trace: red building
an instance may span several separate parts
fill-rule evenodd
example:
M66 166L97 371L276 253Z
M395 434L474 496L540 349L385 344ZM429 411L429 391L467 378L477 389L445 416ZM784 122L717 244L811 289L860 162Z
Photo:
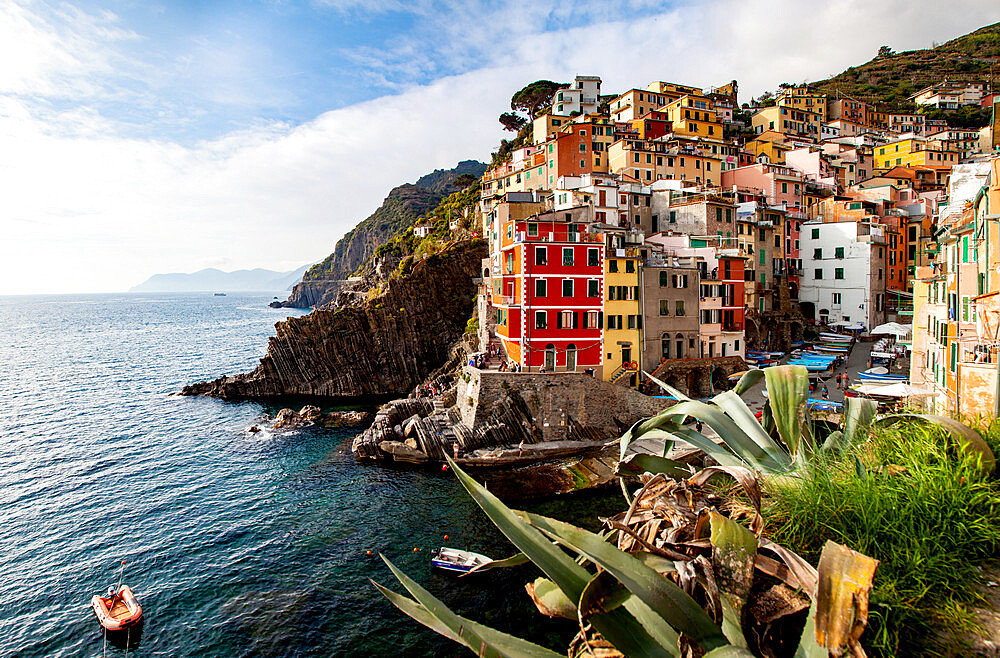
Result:
M492 305L497 309L497 333L509 358L527 371L536 371L544 366L547 371L581 371L602 366L602 355L604 239L601 235L587 232L592 219L590 206L540 213L523 220L510 220L500 226L500 273L493 277Z

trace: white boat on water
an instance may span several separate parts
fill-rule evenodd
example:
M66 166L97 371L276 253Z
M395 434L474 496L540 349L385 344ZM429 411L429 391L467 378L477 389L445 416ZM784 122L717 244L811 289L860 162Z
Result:
M474 552L445 547L441 547L431 561L432 567L446 571L457 573L467 573L477 567L492 562L491 558L485 556Z

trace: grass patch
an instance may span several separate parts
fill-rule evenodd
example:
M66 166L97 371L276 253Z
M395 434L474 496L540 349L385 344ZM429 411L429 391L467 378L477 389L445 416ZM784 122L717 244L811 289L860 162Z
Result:
M951 628L970 622L964 604L973 601L982 563L1000 555L1000 485L993 476L981 475L973 458L959 455L941 429L911 425L899 428L877 429L853 451L838 456L817 458L800 487L775 488L769 494L765 516L769 524L768 534L776 541L796 550L815 564L825 540L831 539L880 560L871 599L869 626L861 642L876 655L927 655L932 629L943 624ZM994 437L986 436L992 447L998 443ZM1000 425L991 432L1000 438Z

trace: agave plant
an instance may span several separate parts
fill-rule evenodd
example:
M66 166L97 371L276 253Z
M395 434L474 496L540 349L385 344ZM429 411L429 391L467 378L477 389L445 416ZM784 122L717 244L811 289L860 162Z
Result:
M942 416L904 413L887 415L876 420L877 404L872 400L861 398L847 398L842 428L827 435L821 443L808 412L808 371L802 366L786 365L748 371L732 390L715 395L707 403L691 399L667 384L646 373L649 378L680 401L651 418L637 422L621 436L619 473L624 476L643 472L664 473L673 477L684 477L691 474L690 466L665 459L671 448L678 442L698 448L722 466L742 466L760 473L775 483L792 481L817 453L847 449L854 446L869 426L912 422L933 424L945 430L956 444L960 452L970 453L979 459L983 469L991 473L997 463L992 451L976 431L956 420ZM766 382L769 395L759 422L740 395L763 380ZM628 454L630 445L640 438L663 440L662 455ZM720 444L683 424L689 418L696 418L711 427L721 440ZM623 478L622 485L627 498L628 494Z
M604 536L546 517L509 508L449 460L457 477L475 501L521 553L485 568L520 564L530 560L545 574L526 587L541 612L575 619L581 627L571 655L595 655L595 646L610 646L612 655L639 656L679 656L693 652L714 658L755 655L747 648L753 643L744 634L744 609L755 577L779 578L807 598L808 604L794 612L808 613L804 629L799 625L795 656L821 656L857 647L857 636L864 627L867 597L877 562L831 542L824 548L818 571L797 555L760 537L758 523L755 532L717 511L704 484L715 475L726 474L736 478L759 507L759 490L754 473L742 468L711 467L678 484L661 475L649 478L623 519L608 520L612 530ZM457 615L382 556L389 567L413 598L374 585L405 614L481 656L556 656L560 654ZM645 539L627 531L631 518L643 519L666 507L676 511L676 523ZM677 506L658 504L671 489L669 483L686 488ZM698 510L693 516L690 512L691 492L697 492Z
M854 397L848 400L844 427L828 436L822 444L818 444L813 424L808 415L808 371L802 366L787 365L746 372L733 390L720 393L707 402L693 400L647 373L648 377L680 401L651 418L635 423L620 439L621 460L625 468L637 469L636 458L652 467L650 460L628 455L630 445L638 439L659 439L663 441L662 461L656 462L655 471L678 475L688 468L682 464L672 463L664 458L678 441L701 450L721 465L749 468L767 476L781 476L793 473L819 451L843 448L853 443L863 427L870 423L875 413L875 402ZM766 380L769 396L760 422L740 396L762 380ZM684 425L689 418L696 418L710 427L721 438L721 444Z

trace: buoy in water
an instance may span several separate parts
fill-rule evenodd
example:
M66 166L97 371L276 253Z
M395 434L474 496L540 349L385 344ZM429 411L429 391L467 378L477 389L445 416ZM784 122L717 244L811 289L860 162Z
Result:
M371 556L373 551L369 550L365 553L369 556Z
M443 464L441 469L443 472L448 470L448 466L447 464Z
M418 553L419 549L420 548L414 547L413 551Z
M449 539L449 535L445 534L444 536L444 540L448 540Z

